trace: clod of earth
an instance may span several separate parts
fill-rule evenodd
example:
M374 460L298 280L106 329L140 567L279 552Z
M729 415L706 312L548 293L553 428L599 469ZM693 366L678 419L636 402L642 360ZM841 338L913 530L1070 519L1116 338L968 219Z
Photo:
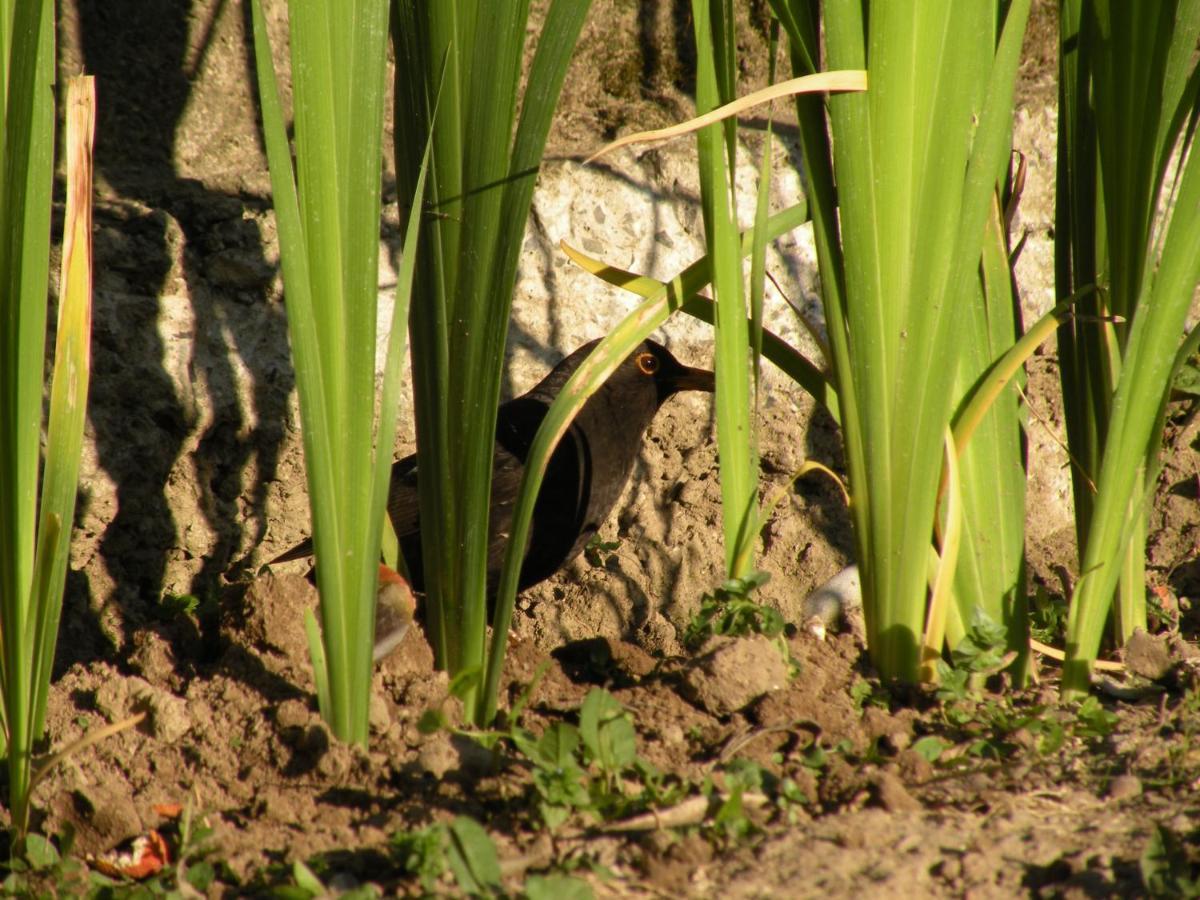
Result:
M788 667L778 643L762 634L742 638L713 637L701 649L701 654L684 676L683 688L687 696L714 715L729 715L742 709L765 694L783 687L788 681Z

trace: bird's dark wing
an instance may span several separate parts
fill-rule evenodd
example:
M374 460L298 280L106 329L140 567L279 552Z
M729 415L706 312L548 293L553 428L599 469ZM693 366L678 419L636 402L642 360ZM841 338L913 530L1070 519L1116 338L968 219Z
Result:
M419 495L417 483L417 458L415 454L398 461L393 465L390 483L387 510L397 537L402 538L419 532Z
M589 490L588 479L591 464L580 455L584 447L577 439L572 427L553 453L538 494L519 582L521 590L553 575L573 555L572 550L578 539ZM497 578L510 531L515 503L525 462L535 434L548 409L548 402L533 391L502 406L497 428L497 445L492 496L491 537L489 549L489 569L494 569Z
M512 526L516 502L524 469L523 460L498 443L496 447L493 463L491 501L489 515L489 538L487 564L489 592L493 592L497 586ZM529 534L526 547L533 536Z

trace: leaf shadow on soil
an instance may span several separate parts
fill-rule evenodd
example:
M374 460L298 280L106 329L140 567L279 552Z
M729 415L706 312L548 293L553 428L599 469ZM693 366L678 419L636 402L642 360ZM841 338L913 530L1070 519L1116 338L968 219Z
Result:
M98 77L100 102L95 160L102 196L96 211L96 290L91 418L98 465L116 484L116 510L97 543L112 583L104 592L113 598L117 613L104 619L129 645L163 594L168 565L176 562L181 544L190 558L186 583L174 590L214 598L239 547L260 541L266 532L266 485L275 478L292 382L291 367L270 362L288 357L282 305L266 301L275 266L264 257L261 236L251 219L269 206L266 198L210 186L179 173L177 136L226 4L219 3L198 14L188 3L147 4L134 0L79 0L63 19L62 70L83 69ZM59 667L108 649L72 616L60 648ZM182 470L195 474L195 502L183 515L173 510L166 491ZM171 334L180 318L193 324L194 348L186 359ZM179 396L179 369L189 372L193 395ZM242 60L253 79L252 49L243 42ZM245 408L236 387L244 380L251 382ZM242 507L243 480L249 477L249 504ZM69 600L75 608L89 603L87 595ZM257 129L251 122L245 139L257 141ZM216 617L207 616L201 626L210 633ZM249 6L242 3L243 24L249 20ZM244 315L248 303L260 314Z

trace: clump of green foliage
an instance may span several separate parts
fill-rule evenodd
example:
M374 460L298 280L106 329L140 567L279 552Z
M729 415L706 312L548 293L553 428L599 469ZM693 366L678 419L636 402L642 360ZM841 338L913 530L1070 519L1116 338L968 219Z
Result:
M749 595L769 580L769 573L757 571L745 577L729 579L716 589L702 598L700 611L688 624L684 637L685 646L696 648L711 636L743 636L751 634L762 634L772 638L783 634L786 624L782 616L777 610L754 601Z

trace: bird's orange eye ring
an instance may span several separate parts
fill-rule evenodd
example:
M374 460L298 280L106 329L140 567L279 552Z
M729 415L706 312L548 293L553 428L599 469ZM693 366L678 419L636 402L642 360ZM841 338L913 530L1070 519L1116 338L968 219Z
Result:
M642 374L650 376L654 375L658 371L660 363L658 359L653 353L647 352L643 352L636 357L635 362L638 369Z

